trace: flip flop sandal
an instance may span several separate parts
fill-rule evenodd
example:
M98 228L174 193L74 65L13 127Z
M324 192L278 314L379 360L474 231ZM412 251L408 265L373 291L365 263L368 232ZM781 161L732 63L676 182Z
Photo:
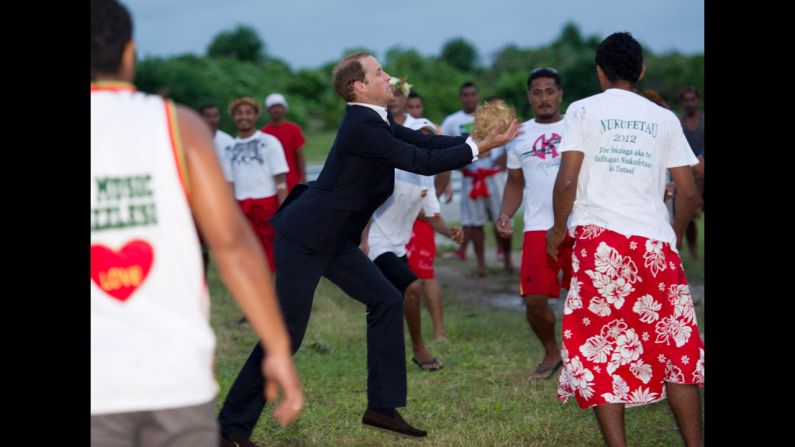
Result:
M542 367L540 363L531 375L530 380L540 380L544 379L545 380L549 379L561 368L562 364L562 360L556 364L552 366L548 367ZM540 375L537 377L532 377L536 375ZM546 373L550 373L547 376Z
M442 369L443 365L434 357L430 360L424 361L420 361L413 357L412 360L420 369L427 371L436 371Z

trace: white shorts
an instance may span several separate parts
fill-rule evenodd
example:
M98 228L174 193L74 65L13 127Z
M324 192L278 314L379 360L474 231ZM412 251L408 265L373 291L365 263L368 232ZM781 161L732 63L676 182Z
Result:
M485 181L489 194L487 198L482 197L472 200L469 196L472 186L473 181L471 177L462 177L461 218L461 222L462 226L483 226L489 220L495 222L499 216L502 202L502 198L507 178L507 172L503 171L485 178Z

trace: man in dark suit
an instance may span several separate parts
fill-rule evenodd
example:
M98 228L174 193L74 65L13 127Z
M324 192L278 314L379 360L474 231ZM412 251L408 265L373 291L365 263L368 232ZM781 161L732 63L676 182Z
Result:
M325 276L349 295L367 306L368 392L368 408L361 421L365 424L411 437L422 437L428 434L407 424L394 408L406 406L407 387L403 327L403 297L359 248L361 234L372 214L393 192L395 167L419 174L430 175L462 167L493 148L504 145L518 133L515 119L502 134L496 128L483 140L475 142L470 138L426 135L396 124L385 107L392 94L389 76L374 57L362 51L344 58L334 69L333 78L336 91L348 104L334 143L317 181L309 187L296 186L271 222L277 232L275 239L276 283L278 297L291 339L293 352L299 349L309 320L314 292L321 276ZM249 438L265 403L263 392L264 381L258 370L263 351L257 344L232 387L219 416L222 433L222 445L254 445Z

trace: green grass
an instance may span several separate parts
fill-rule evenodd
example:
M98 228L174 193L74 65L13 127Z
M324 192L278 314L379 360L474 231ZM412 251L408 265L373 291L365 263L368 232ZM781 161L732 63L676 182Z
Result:
M442 371L427 373L408 363L408 406L400 411L408 421L429 431L429 437L421 443L425 446L590 446L604 445L592 410L580 410L574 399L564 406L556 399L556 380L529 382L528 375L543 354L542 348L530 329L522 313L463 305L451 298L455 291L448 286L442 289L446 326L452 342L430 343L429 348L446 365ZM273 404L267 406L252 437L255 442L270 446L415 446L416 442L366 428L360 422L366 403L365 308L324 279L317 290L312 315L303 346L295 358L306 396L306 409L297 422L285 428L280 428L271 415ZM240 313L212 263L208 282L213 300L211 322L217 336L216 374L220 387L217 403L218 409L256 339L248 325L236 325ZM627 411L626 424L629 444L636 446L683 445L666 401ZM430 338L430 317L423 311L424 334ZM556 328L560 339L560 324Z
M305 136L306 142L302 149L307 164L322 164L325 160L336 136L336 130L329 130L327 131L309 131L305 132Z

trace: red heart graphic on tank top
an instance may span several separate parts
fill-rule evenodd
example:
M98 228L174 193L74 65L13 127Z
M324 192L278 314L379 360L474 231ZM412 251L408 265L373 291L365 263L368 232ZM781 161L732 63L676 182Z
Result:
M154 254L152 247L148 242L141 240L133 240L124 245L119 251L115 251L103 245L97 244L91 246L91 279L100 289L115 299L124 302L137 290L146 278L152 266Z

